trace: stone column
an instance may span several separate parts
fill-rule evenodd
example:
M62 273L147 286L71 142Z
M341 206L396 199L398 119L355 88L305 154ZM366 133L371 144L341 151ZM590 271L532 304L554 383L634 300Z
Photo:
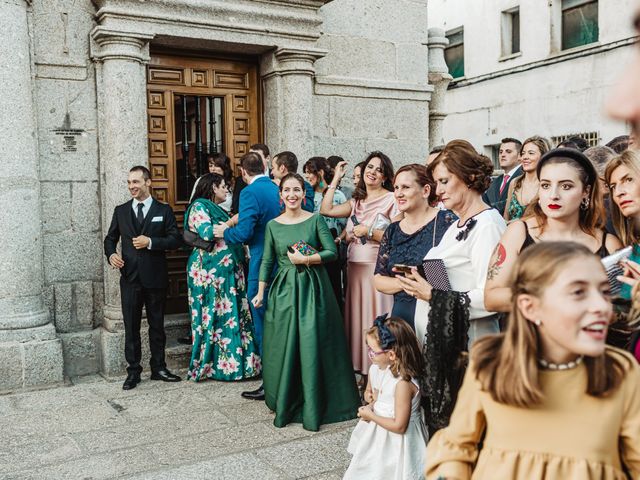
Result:
M102 229L105 235L108 230L115 207L130 199L126 182L129 169L136 165L148 165L146 77L145 65L149 60L148 43L154 35L114 31L98 26L92 32L91 56L96 64L98 104L98 114ZM101 372L107 376L122 374L126 365L124 358L124 328L121 309L119 283L120 273L109 266L105 258L104 279L104 299L103 320L101 332Z
M266 62L268 71L263 77L265 89L265 109L267 113L266 122L267 141L275 153L282 150L293 151L302 163L314 154L313 149L312 127L314 62L329 53L325 50L294 48L279 48L272 55L270 62Z
M0 0L0 39L3 44L0 60L0 127L3 133L0 137L0 150L3 159L0 171L0 270L0 392L35 386L54 384L63 381L63 364L62 347L43 301L43 279L44 275L41 224L40 189L33 88L28 11L31 3L24 0Z
M444 57L444 48L450 43L446 37L444 30L439 28L432 28L428 30L429 68L428 80L434 87L434 91L431 98L429 116L429 137L430 149L438 145L442 145L446 143L443 133L443 123L447 115L445 111L445 98L447 89L452 77L449 73Z

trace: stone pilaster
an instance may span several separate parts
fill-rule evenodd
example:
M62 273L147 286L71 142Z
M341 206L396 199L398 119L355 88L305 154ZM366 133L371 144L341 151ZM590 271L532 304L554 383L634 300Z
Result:
M314 62L328 53L324 50L295 48L278 48L266 62L268 71L263 77L264 81L265 95L269 104L264 106L267 113L266 140L275 153L284 149L294 152L303 164L313 153L312 122L313 102L313 83L315 71Z
M148 165L146 78L145 66L149 59L148 44L154 35L109 30L99 26L92 31L92 58L97 65L97 79L100 177L102 201L102 226L104 235L108 231L114 208L130 198L126 182L129 169L136 165ZM105 260L104 277L104 311L101 335L101 372L108 376L116 375L122 372L125 366L124 357L124 331L121 309L119 283L120 273L109 266Z
M0 137L0 151L3 159L0 173L0 284L0 392L28 387L60 383L63 379L63 366L62 347L43 301L43 252L42 247L40 189L34 105L28 10L30 1L0 0L0 38L3 44L0 66L0 127L3 133Z
M444 30L439 28L430 28L428 32L429 66L428 81L435 87L431 99L429 117L429 137L430 149L438 145L442 145L446 143L443 134L443 123L447 115L445 111L445 99L448 86L452 79L444 58L444 49L449 42L445 35Z

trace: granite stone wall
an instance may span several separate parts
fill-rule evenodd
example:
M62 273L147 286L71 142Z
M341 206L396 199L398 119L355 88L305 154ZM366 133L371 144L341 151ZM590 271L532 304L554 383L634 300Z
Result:
M341 155L355 165L374 149L388 153L396 165L423 161L429 148L429 105L434 87L428 84L427 0L239 0L235 2L216 0L0 0L2 39L12 54L0 59L3 100L0 118L2 152L9 154L0 167L0 230L3 242L13 246L8 254L0 254L0 321L0 391L57 383L64 377L100 372L108 376L122 374L124 366L122 317L119 304L118 273L106 267L101 243L115 205L127 200L126 177L129 166L147 162L145 70L150 48L185 49L202 53L252 55L259 60L263 94L264 139L274 151L292 149L302 161L313 155ZM168 318L168 328L177 329L189 321L185 319ZM26 246L19 245L17 238L31 238Z

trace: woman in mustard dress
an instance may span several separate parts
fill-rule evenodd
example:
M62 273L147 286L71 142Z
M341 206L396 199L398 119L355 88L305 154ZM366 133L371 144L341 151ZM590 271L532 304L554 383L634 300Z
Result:
M251 300L257 309L264 302L264 292L274 266L277 262L277 273L270 287L264 323L263 376L266 405L276 413L274 426L283 427L292 422L301 423L306 430L317 431L320 425L354 419L360 404L340 311L327 274L322 264L336 259L337 251L333 238L324 220L318 215L303 211L300 205L305 194L304 180L297 174L287 174L280 183L281 198L285 206L284 213L267 224L258 295Z
M580 480L620 480L640 478L640 367L630 353L604 345L612 311L607 276L599 258L583 245L573 242L543 242L530 247L522 253L514 275L512 308L506 333L479 339L471 351L471 361L448 426L434 434L427 448L426 480L442 479Z

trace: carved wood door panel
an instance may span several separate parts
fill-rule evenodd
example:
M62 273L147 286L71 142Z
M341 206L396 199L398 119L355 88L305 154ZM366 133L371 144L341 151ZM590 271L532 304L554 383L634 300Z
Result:
M175 213L178 225L182 229L184 215L195 180L200 175L207 172L206 157L208 153L225 152L231 160L233 169L238 175L238 160L248 151L251 144L258 142L262 134L257 63L252 61L181 57L152 53L151 60L147 68L147 86L149 165L152 175L153 194L155 198L170 205ZM187 299L186 261L191 250L185 249L168 253L169 271L169 284L166 313L187 313Z

